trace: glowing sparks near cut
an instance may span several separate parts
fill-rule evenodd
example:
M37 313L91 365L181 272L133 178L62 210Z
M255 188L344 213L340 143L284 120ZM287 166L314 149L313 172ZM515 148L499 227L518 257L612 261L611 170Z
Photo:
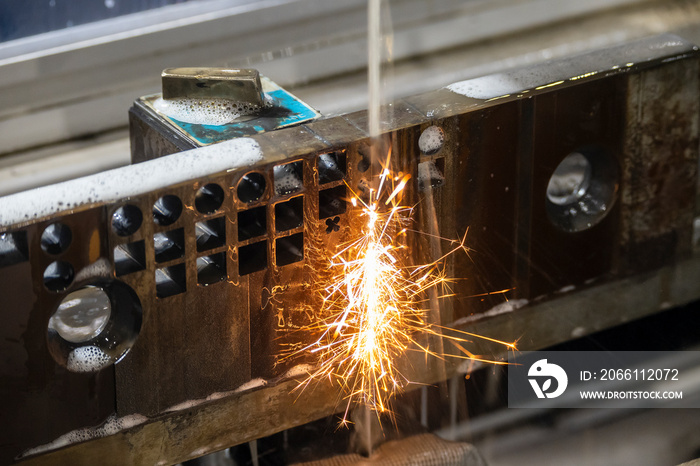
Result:
M299 388L303 388L315 380L326 378L341 385L348 399L348 409L353 402L360 402L379 412L387 412L389 399L409 383L396 365L407 351L417 351L440 358L446 355L436 353L423 342L426 335L438 335L445 341L453 343L460 352L456 357L486 361L464 348L468 337L483 338L516 349L513 344L441 327L429 322L427 291L436 289L442 298L449 295L449 280L445 275L442 264L448 255L460 250L467 251L463 241L456 241L454 250L432 263L415 266L410 264L406 241L407 229L412 222L412 208L402 205L402 197L410 175L393 174L385 167L380 174L377 190L370 190L364 201L354 191L350 200L353 205L360 208L361 229L351 241L341 246L339 251L330 260L327 276L319 286L323 299L322 308L314 315L315 322L305 329L316 335L313 343L299 350L295 354L313 354L318 362ZM390 153L384 165L389 167Z

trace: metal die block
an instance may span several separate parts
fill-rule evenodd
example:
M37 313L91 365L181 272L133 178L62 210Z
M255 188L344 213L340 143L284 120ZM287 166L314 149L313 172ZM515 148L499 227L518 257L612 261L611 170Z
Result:
M532 298L569 286L581 286L588 280L615 272L615 246L619 232L619 194L624 114L625 77L611 77L540 95L533 98L533 148L530 172L521 173L521 177L532 178L531 203L529 293Z
M0 450L0 462L8 462L26 449L50 442L66 432L100 422L113 411L115 397L114 366L82 366L84 360L90 361L89 355L93 340L70 342L55 332L51 319L62 305L67 306L77 291L102 281L114 282L109 270L105 208L98 206L19 227L13 227L0 233L0 294L1 344L3 362L0 366L0 377L4 381L0 389L0 409L6 418L20 420L0 428L4 440Z

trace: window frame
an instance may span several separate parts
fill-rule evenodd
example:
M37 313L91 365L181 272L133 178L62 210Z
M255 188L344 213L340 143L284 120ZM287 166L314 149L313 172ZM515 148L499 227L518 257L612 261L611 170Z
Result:
M0 146L1 155L126 127L128 109L136 97L160 91L160 70L175 66L220 66L257 68L282 86L292 86L363 69L366 65L366 0L204 0L173 5L7 42L0 44ZM488 39L606 9L646 1L642 0L529 0L391 0L391 17L393 40L392 60L398 61Z

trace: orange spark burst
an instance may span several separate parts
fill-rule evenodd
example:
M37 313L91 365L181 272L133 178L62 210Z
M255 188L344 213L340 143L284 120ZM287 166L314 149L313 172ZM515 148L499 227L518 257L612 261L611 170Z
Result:
M401 205L404 189L411 175L393 175L388 168L390 152L379 177L378 189L369 191L369 201L364 201L352 191L351 203L360 209L362 227L355 239L341 246L339 251L329 261L327 279L320 287L323 297L322 309L314 315L315 321L306 330L317 334L317 339L313 343L297 351L297 354L313 354L318 362L298 388L304 387L316 379L328 378L340 384L348 398L348 409L353 402L360 402L380 413L388 410L388 401L410 381L395 366L399 358L412 348L439 358L444 357L418 342L420 335L436 335L453 344L462 352L461 358L492 362L471 353L462 345L468 341L456 334L490 340L515 349L513 344L450 329L450 334L443 333L446 328L428 323L425 294L430 288L448 289L449 280L444 273L444 260L451 254L459 250L468 251L464 244L465 239L453 242L457 247L433 263L418 265L410 265L408 249L402 241L412 220L412 208ZM451 296L443 292L441 297Z

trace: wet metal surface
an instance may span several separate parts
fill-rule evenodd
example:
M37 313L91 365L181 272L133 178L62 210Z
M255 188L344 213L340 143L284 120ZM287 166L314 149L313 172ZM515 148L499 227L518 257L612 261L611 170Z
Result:
M233 70L216 68L170 68L163 71L162 76L162 94L164 99L187 98L224 99L247 103L259 107L263 107L263 92L259 74L257 70L247 69L237 69Z
M132 150L132 163L137 163L180 151L204 146L240 137L276 130L309 122L320 117L320 113L266 77L261 77L261 88L265 97L257 110L248 115L243 115L226 124L217 125L194 123L179 120L175 117L162 114L155 108L160 94L142 97L136 100L129 112ZM211 89L199 89L208 92L195 93L196 97L187 97L195 99L205 99ZM190 79L178 79L175 81L191 83ZM187 93L186 88L173 94ZM225 94L229 91L223 90L214 95ZM258 93L251 89L247 93ZM215 98L207 96L207 100Z

